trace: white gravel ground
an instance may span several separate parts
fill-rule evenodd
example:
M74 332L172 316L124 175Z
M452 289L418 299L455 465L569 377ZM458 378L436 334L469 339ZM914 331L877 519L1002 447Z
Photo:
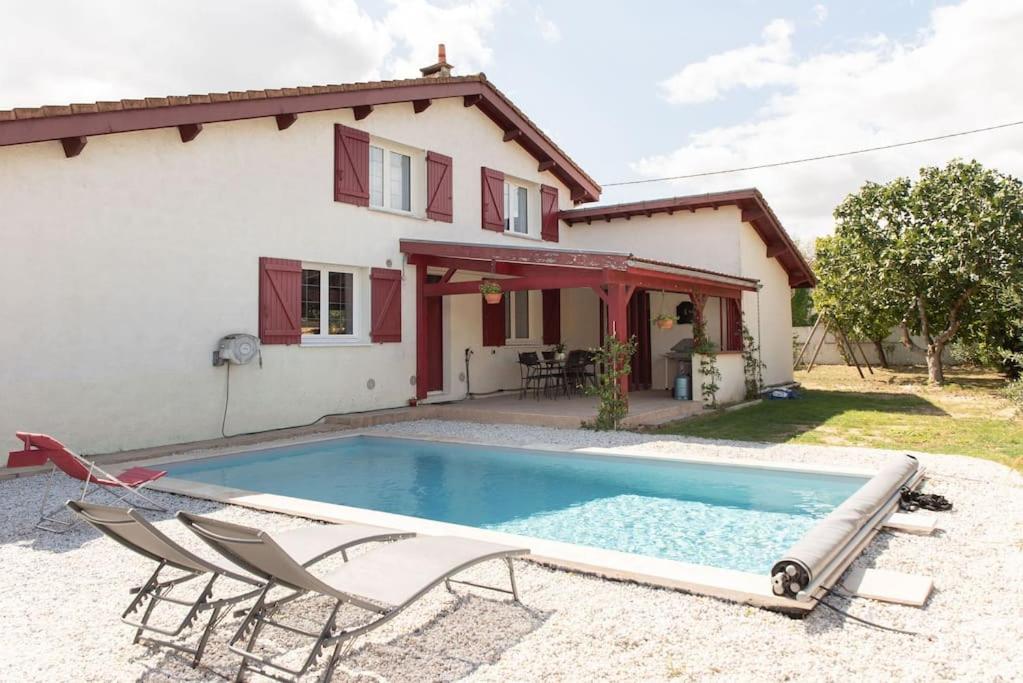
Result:
M862 600L829 599L853 614L921 634L910 636L870 629L820 607L803 621L714 599L558 571L520 562L517 566L524 607L461 589L455 597L440 588L365 641L339 669L334 680L665 680L964 680L1009 681L1023 678L1023 490L1023 477L995 463L964 457L920 454L931 475L925 487L953 499L956 510L940 515L942 531L931 537L883 533L855 564L932 575L937 589L923 610ZM0 482L0 681L220 680L231 676L238 660L224 646L238 621L230 618L216 631L202 666L193 671L179 655L131 644L131 630L117 619L129 599L127 588L142 583L152 566L85 526L60 537L31 529L44 479L35 477ZM744 444L653 436L425 421L378 428L381 432L437 435L513 445L618 446L756 460L877 465L890 454L878 450ZM306 523L292 518L157 493L167 505L274 530ZM309 599L293 602L281 616L311 626L326 607L323 600ZM173 518L156 515L160 529L203 553ZM504 581L501 564L476 568L475 580ZM274 643L287 652L296 641L280 636ZM61 495L70 496L74 487L63 481Z

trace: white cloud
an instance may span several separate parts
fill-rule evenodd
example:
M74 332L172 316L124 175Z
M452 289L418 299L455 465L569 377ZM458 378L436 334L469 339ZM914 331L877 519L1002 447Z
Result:
M795 29L790 21L777 19L770 22L763 30L761 43L730 50L690 64L660 84L664 98L673 103L693 103L708 102L719 98L725 91L742 86L752 88L787 82L792 78L792 63L791 36Z
M672 152L640 159L631 167L643 177L660 177L764 163L885 144L1023 119L1023 61L1018 58L1018 37L1023 34L1023 4L1012 0L967 0L959 5L933 10L928 27L910 42L873 38L843 52L829 52L785 64L786 76L773 81L786 86L773 93L766 105L742 124L707 129L692 134L686 144ZM758 186L792 233L820 234L831 230L833 206L868 180L884 181L900 175L915 175L921 165L941 165L953 157L976 158L984 164L1018 176L1023 175L1023 127L835 160L644 187L645 193L672 194Z
M547 17L545 12L542 7L538 5L535 9L534 15L534 19L543 40L549 43L556 43L560 41L561 37L560 29L556 23Z
M826 5L819 3L813 6L812 11L814 18L814 22L818 25L822 25L827 19L829 11Z
M152 2L36 0L4 13L0 34L0 108L189 93L359 81L387 77L417 77L419 68L436 61L436 43L446 43L450 60L463 75L483 68L493 58L486 42L504 0L475 0L458 4L434 0L392 0L382 18L374 18L355 0L161 0Z

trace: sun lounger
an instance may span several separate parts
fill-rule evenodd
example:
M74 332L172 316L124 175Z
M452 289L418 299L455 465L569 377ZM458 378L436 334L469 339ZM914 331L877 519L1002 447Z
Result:
M333 572L319 577L307 570L269 534L180 511L179 518L227 559L254 572L269 576L269 580L230 642L230 649L243 657L235 678L238 681L249 667L276 679L280 676L252 664L268 667L297 678L304 675L328 646L334 646L321 680L329 680L338 660L350 650L355 638L377 628L394 617L438 584L462 583L509 594L518 603L512 557L525 554L529 550L469 539L445 536L420 536L373 549L355 558ZM317 631L306 631L272 620L278 605L267 603L267 593L275 586L316 593L333 599L334 605L323 627ZM256 643L264 626L276 627L314 639L313 647L299 669L287 668L256 652ZM470 567L491 559L503 559L508 566L510 587L506 589L453 580L453 576ZM337 615L340 607L347 603L368 612L368 618L361 623L346 626L338 625Z
M122 621L136 628L134 641L169 647L192 655L192 667L199 663L210 635L223 609L259 595L265 599L266 576L249 571L225 559L213 562L193 553L166 536L135 510L68 500L67 506L96 529L121 545L157 563L157 568L143 586L131 590L137 594L122 615ZM346 550L362 543L408 538L414 534L358 524L328 525L309 526L270 535L278 545L287 550L300 566L307 566L339 552L347 559ZM192 646L144 636L147 631L167 637L176 637L200 618L204 612L210 612L197 644ZM161 601L188 609L178 624L164 627L149 623L155 608ZM205 579L198 596L192 600L169 596L171 589L195 579ZM222 576L246 585L240 592L214 599L214 584ZM185 574L161 580L159 575L166 569L177 570ZM272 604L278 605L297 597L304 591L297 590ZM140 618L134 615L143 610Z
M135 467L115 475L108 473L92 462L73 452L60 442L49 435L17 432L15 436L24 443L24 449L18 455L37 454L51 461L53 465L40 508L40 517L35 527L51 532L64 533L78 521L73 518L64 519L54 516L63 506L47 511L46 507L58 469L68 476L83 482L82 492L77 500L83 501L92 494L101 491L108 493L122 503L134 498L147 504L134 507L156 511L167 510L141 493L141 489L165 475L166 471ZM89 485L95 485L91 490Z

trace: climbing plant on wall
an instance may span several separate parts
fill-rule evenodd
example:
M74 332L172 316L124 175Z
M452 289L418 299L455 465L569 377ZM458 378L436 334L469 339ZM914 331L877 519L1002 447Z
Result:
M603 370L598 373L596 386L585 387L586 394L598 397L599 401L597 416L593 422L583 425L600 431L617 430L628 413L628 396L622 393L620 380L631 372L631 359L636 351L637 345L635 335L626 342L622 342L614 335L608 333L600 347L591 350L597 367Z
M705 402L712 406L717 406L716 395L720 387L721 373L717 366L717 349L709 340L706 335L704 322L702 314L695 316L693 325L694 343L693 353L700 355L699 368L703 380L701 384L701 394Z
M760 360L760 353L759 344L752 336L744 322L742 326L742 333L743 345L742 354L744 366L745 385L746 389L745 394L746 399L756 398L760 393L763 387L763 379L762 374L767 365Z

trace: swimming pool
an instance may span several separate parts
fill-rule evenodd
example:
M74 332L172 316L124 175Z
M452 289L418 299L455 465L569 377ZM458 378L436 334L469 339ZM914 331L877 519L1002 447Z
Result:
M371 436L353 436L166 465L171 477L236 489L294 497L695 564L761 574L816 523L868 481L869 477L619 456L569 453Z

